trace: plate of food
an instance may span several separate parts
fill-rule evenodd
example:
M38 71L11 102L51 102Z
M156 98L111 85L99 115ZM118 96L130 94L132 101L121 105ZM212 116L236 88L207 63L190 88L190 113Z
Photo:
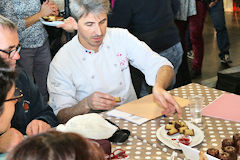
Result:
M159 140L170 148L175 149L181 150L181 149L178 143L182 143L186 145L188 145L192 147L197 145L201 143L202 142L204 138L204 134L202 130L195 125L190 122L186 121L172 121L167 124L162 126L157 130L156 135L158 139Z
M47 16L43 17L39 20L45 25L50 26L54 26L54 27L60 24L63 24L64 22L64 17L56 16Z

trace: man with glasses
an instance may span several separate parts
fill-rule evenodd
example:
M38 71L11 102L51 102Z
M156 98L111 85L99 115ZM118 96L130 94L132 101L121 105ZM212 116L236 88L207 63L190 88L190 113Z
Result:
M7 56L8 54L8 58L12 58L16 55L15 54L19 53L19 52L21 49L21 47L19 43L16 48L10 51L8 51L0 49L0 52L7 53L5 55Z
M19 69L19 74L16 81L16 88L17 86L16 94L17 94L15 98L9 98L3 103L15 102L15 111L13 117L11 121L11 134L7 134L9 130L1 133L0 142L0 152L5 152L9 151L14 144L23 138L18 135L26 134L30 136L46 131L58 124L56 117L53 112L51 108L46 104L44 102L39 90L33 82L29 78L23 70ZM10 69L15 70L16 65L16 61L20 58L19 52L20 48L18 37L17 28L13 22L0 15L0 56L10 67ZM16 99L20 100L16 104Z

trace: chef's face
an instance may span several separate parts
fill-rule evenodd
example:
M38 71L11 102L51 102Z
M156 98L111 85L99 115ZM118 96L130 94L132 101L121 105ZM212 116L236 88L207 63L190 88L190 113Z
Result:
M105 35L106 34L107 22L107 14L105 13L100 13L96 14L92 13L88 13L88 14L81 17L78 21L78 37L80 42L86 49L93 50L96 52L97 52L99 47L102 43Z

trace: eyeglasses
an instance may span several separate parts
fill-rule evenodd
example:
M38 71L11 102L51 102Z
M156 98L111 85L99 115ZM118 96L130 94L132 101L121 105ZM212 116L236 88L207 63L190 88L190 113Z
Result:
M8 58L10 58L14 57L16 53L19 53L21 49L21 45L19 43L15 49L11 51L7 51L0 49L1 52L8 54Z
M22 97L23 97L23 94L21 90L17 88L16 88L14 93L14 97L6 100L4 100L4 102L16 100L19 102L20 102Z

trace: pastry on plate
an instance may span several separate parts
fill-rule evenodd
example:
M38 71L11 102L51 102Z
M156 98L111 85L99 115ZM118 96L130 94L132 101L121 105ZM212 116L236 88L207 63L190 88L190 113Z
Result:
M63 21L64 19L64 17L55 16L51 15L52 16L47 16L41 17L46 21L50 22L57 21Z
M176 128L173 128L167 132L167 135L173 135L179 132L178 131Z
M192 129L185 129L183 133L184 133L184 135L194 136L195 134L194 135L194 130Z

